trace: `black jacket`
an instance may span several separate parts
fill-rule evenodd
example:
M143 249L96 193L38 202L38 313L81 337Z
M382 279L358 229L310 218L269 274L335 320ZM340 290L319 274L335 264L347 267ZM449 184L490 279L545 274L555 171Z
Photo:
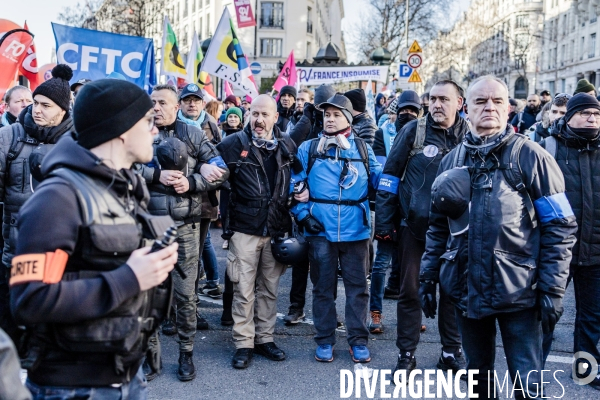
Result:
M276 161L276 169L272 169L275 176L267 176L267 170L265 166L266 150L258 148L252 144L252 135L250 125L246 125L245 130L226 136L217 147L223 159L228 166L231 173L229 180L231 187L229 207L229 227L230 231L260 236L280 236L291 230L291 221L287 204L291 174L291 168L297 149L295 144L288 135L284 134L274 125L273 132L279 143L274 153L269 157L274 157ZM272 194L270 188L270 178L274 183L274 189ZM243 141L247 141L249 148L245 150ZM244 151L248 152L243 159Z
M577 135L565 125L560 125L560 131L552 135L556 140L556 152L555 159L564 177L567 197L575 215L578 227L576 235L577 241L574 246L571 264L575 266L594 266L600 264L600 136L588 139ZM539 144L545 147L547 142L543 141Z
M279 101L277 104L277 111L279 114L278 119L276 125L281 132L286 132L287 126L295 111L295 103L289 108L284 108Z
M383 175L391 176L393 180L399 180L404 177L396 194L383 190L377 191L375 232L392 232L398 223L397 212L399 205L402 225L407 225L416 239L424 241L431 196L431 186L437 174L438 166L444 155L462 141L464 135L468 130L467 122L456 113L456 123L448 129L440 128L428 113L427 118L426 132L424 146L434 146L437 150L436 154L432 157L422 153L410 157L416 135L418 120L411 121L398 133L388 157L383 171Z
M323 129L323 113L315 109L312 103L307 109L307 104L303 111L303 115L291 130L289 134L290 136L297 146L299 146L306 140L310 140L318 137L319 133L321 133Z
M18 220L18 214L21 207L31 196L32 192L30 184L30 168L29 157L40 143L49 148L53 147L62 135L69 131L73 125L72 119L69 113L65 114L63 120L58 126L43 128L35 124L32 114L32 104L20 112L18 120L15 124L0 128L0 201L4 202L2 233L5 243L2 259L5 266L9 266L16 246L16 228ZM10 150L13 137L13 127L18 128L21 136L27 141L21 143L23 147L16 158L10 163L9 170L6 170L8 161L7 156Z
M47 284L37 281L11 286L11 310L18 324L30 327L42 324L58 324L74 330L74 325L106 316L118 307L140 293L140 289L136 276L130 267L123 262L121 266L101 273L92 277L75 279L52 284ZM58 178L44 181L21 209L19 223L19 239L15 254L43 254L61 249L69 255L69 264L81 259L82 233L84 223L76 191L71 184ZM41 363L36 369L29 371L29 378L40 385L61 386L102 386L123 382L124 377L115 373L113 353L80 354L63 351L52 341L47 344ZM122 199L123 205L130 199L143 208L148 201L148 193L145 185L138 175L129 170L116 171L103 164L94 154L80 146L69 136L65 136L58 142L53 150L47 154L42 164L42 171L45 175L60 167L66 167L83 173L101 182ZM84 262L95 263L96 259L92 257L84 258L83 269L95 270ZM115 248L122 243L112 243Z
M375 133L378 129L376 124L374 120L365 112L357 115L353 117L352 125L354 130L356 134L368 144L372 146L374 142Z
M481 181L491 182L491 186L472 187L468 239L467 278L463 280L461 309L466 310L465 317L479 319L500 312L513 312L536 306L538 291L550 293L557 296L563 296L565 288L576 226L575 217L568 210L561 216L542 214L541 207L550 197L559 198L564 196L565 187L563 177L554 159L537 144L527 140L519 153L518 160L523 182L535 207L536 228L527 211L525 193L519 192L508 183L503 172L497 168L491 168L488 172L481 168L482 163L495 166L494 160L501 160L503 149L509 149L518 136L509 125L505 132L478 149L468 149L463 164L471 168L472 176L478 176ZM421 280L438 280L440 265L451 263L462 247L450 236L447 219L432 203L426 240L426 249L421 262ZM456 274L446 274L441 286L445 291L457 284L448 280L460 279L459 270L450 268ZM453 167L456 148L441 161L438 174ZM482 143L467 133L465 142L474 146Z
M523 133L536 122L536 117L539 110L530 110L530 108L526 106L523 111L520 112L515 115L511 122L511 125L516 128L518 133ZM519 120L521 115L522 122L519 127Z

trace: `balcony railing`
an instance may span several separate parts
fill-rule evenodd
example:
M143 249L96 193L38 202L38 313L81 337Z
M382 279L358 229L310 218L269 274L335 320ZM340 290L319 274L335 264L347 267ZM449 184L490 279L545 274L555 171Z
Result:
M276 17L261 17L260 22L261 29L262 28L283 29L284 29L284 20L283 16L275 18Z

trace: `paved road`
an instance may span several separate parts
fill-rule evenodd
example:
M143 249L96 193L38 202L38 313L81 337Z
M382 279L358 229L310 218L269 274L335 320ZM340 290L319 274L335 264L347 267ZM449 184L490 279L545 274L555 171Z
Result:
M293 327L286 327L279 317L275 330L276 342L287 353L287 361L274 362L257 355L248 370L234 370L230 363L235 350L231 338L231 328L220 326L221 302L202 298L201 309L204 317L209 321L210 329L197 332L194 359L198 374L194 381L185 383L179 382L176 377L178 350L174 337L160 336L163 347L163 374L149 384L149 399L340 399L340 369L353 370L354 364L350 358L344 331L338 331L338 339L334 354L336 359L331 363L319 363L314 360L315 344L313 338L310 286L307 292L306 322ZM550 360L545 367L556 373L559 383L549 374L550 384L545 388L544 397L570 399L599 399L599 391L575 385L569 377L574 315L574 297L570 287L565 302L565 313L557 327ZM396 317L394 300L384 300L384 322L386 329L383 334L370 337L369 345L373 361L367 366L376 369L393 369L396 362L395 331ZM416 354L418 369L434 369L441 350L436 320L424 320L427 326ZM279 290L278 311L283 317L289 305L289 291L291 283L291 269L282 277ZM217 252L221 275L225 270L226 251L221 250L220 230L212 229L213 243ZM498 339L497 350L497 372L502 378L507 370L502 345ZM339 281L337 308L339 315L343 316L344 298L343 284ZM374 398L380 398L380 389L378 384ZM361 391L361 398L366 398L364 384ZM393 393L394 385L387 387L387 393ZM462 390L466 391L466 385L461 383ZM406 398L411 398L410 393L406 393ZM503 398L507 398L505 389ZM350 397L355 398L356 392Z

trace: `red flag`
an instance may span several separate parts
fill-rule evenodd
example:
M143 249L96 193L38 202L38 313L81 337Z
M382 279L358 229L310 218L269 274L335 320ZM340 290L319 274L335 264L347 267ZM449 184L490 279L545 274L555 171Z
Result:
M297 78L297 74L294 57L293 50L289 56L284 65L278 77L273 86L273 89L280 92L283 87L287 85L294 86L296 85Z
M240 28L256 26L256 22L252 10L250 0L235 0L234 3L236 14L238 27Z
M0 97L3 96L7 88L9 88L15 79L15 76L23 60L27 55L27 50L33 40L33 36L29 31L22 29L14 29L9 31L0 37Z
M40 83L40 79L38 75L38 69L36 52L35 47L33 40L28 48L26 57L23 60L19 68L19 72L23 75L28 79L30 83L30 87L31 91L34 91ZM26 21L24 27L25 30L29 30Z
M206 79L204 83L203 89L213 98L216 98L216 94L214 92L213 88L213 84L211 80L210 75L206 75Z

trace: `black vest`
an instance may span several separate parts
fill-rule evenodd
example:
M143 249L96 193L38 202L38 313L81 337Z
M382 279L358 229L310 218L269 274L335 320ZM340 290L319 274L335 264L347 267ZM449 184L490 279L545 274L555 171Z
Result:
M137 372L147 349L148 339L156 330L159 324L167 315L170 305L172 289L172 282L170 276L163 284L130 298L105 317L74 324L44 324L34 328L34 333L28 344L28 358L22 363L33 370L40 361L68 359L70 364L80 358L83 365L95 359L102 365L108 360L114 361L112 370L127 383ZM125 263L133 251L146 245L163 234L167 227L175 224L169 216L154 217L144 211L136 202L135 198L120 199L102 183L80 172L61 167L52 173L50 178L68 182L75 191L82 211L83 224L80 228L79 239L74 252L69 258L62 281L96 277L103 272L116 269Z

